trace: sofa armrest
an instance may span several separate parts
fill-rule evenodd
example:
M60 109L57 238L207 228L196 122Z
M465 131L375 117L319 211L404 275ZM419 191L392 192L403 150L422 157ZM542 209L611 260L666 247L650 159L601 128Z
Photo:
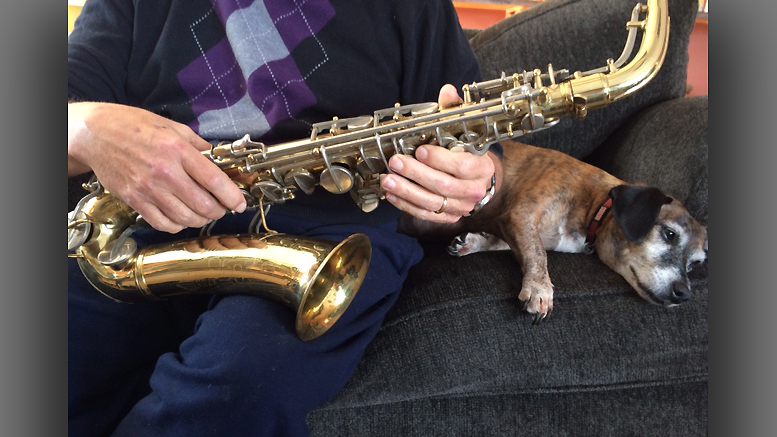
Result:
M674 99L651 106L632 117L598 148L587 161L628 182L655 186L681 201L695 218L706 223L708 218L708 96Z

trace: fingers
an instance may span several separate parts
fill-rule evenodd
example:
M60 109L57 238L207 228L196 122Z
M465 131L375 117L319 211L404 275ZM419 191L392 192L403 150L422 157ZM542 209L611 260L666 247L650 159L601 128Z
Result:
M69 104L68 166L73 162L73 170L92 169L104 187L137 211L154 228L168 232L178 232L184 227L200 227L223 216L227 210L243 211L246 205L242 193L226 174L200 152L211 148L209 143L197 135L187 126L138 108L106 103Z
M418 160L405 155L395 155L389 160L390 169L407 179L411 180L434 193L475 203L483 197L490 185L490 180L494 170L493 162L486 156L481 157L466 153L455 153L443 148L432 146L422 146L417 153ZM393 176L387 180L396 182L398 186L402 184Z
M463 216L468 214L472 207L468 202L463 202L456 198L435 193L411 181L396 175L384 175L381 182L387 193L386 197L388 201L401 210L424 220L440 222L454 222Z
M450 84L446 84L440 90L438 99L438 103L442 108L446 108L459 105L463 103L463 99L459 95L457 90L454 86Z
M186 125L176 122L170 121L172 127L180 137L187 141L199 151L206 151L211 149L211 144L202 138L198 135L190 128Z
M198 136L185 125L173 123L173 129L178 136L174 141L184 141L178 147L183 149L179 156L181 170L180 174L166 181L171 188L169 193L162 192L163 196L167 193L167 202L161 205L162 211L179 224L189 227L202 227L210 221L219 219L229 210L243 212L246 207L246 202L242 193L226 174L199 151L210 149L210 144ZM159 176L164 179L165 174Z
M177 223L168 218L168 216L157 208L153 203L147 202L133 202L127 199L127 203L131 206L136 203L139 206L133 208L142 216L145 221L155 229L173 234L179 232L185 228L186 226Z
M421 207L393 194L388 193L385 198L392 204L400 210L420 219L432 222L445 223L456 223L464 214L449 211L447 205L451 205L451 201L443 196L437 196L438 202L438 206L434 207ZM442 210L438 209L434 211L426 208L442 208ZM447 203L444 201L447 199Z
M491 178L494 173L494 165L490 157L478 156L467 153L456 153L443 148L431 146L422 146L416 154L422 156L417 160L405 155L394 155L388 163L394 173L383 176L380 183L387 193L387 200L399 209L423 220L439 222L454 222L463 216L467 216L474 207L485 195L490 186Z
M220 212L223 216L224 208L242 213L246 207L246 201L242 193L226 174L201 154L193 154L183 161L183 167L187 174L204 189L194 193L197 197L194 204L196 210L203 215L215 219L222 217L214 215Z

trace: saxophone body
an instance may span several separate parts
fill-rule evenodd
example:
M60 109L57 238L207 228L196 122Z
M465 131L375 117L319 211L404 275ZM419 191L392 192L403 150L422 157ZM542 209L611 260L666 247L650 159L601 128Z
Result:
M641 89L657 74L666 55L669 31L668 0L647 0L647 5L637 4L627 25L629 39L619 60L608 59L604 67L583 73L552 69L528 71L462 87L464 104L442 109L435 103L400 105L376 111L371 115L333 120L314 124L309 138L268 146L247 136L233 142L222 142L204 154L240 187L249 207L259 212L263 225L266 206L293 200L299 191L309 194L319 187L336 194L349 194L364 212L372 212L383 198L379 175L388 171L388 159L395 154L413 154L417 147L427 144L483 155L493 143L552 127L564 116L585 117L589 111L602 108ZM269 231L260 234L258 225L241 235L209 236L139 249L131 235L144 224L142 218L124 202L107 192L97 180L86 185L89 192L68 216L68 246L88 280L104 295L123 302L200 293L255 294L276 299L297 310L297 333L307 341L322 335L338 320L359 289L369 265L371 250L368 238L359 233L339 243L288 236ZM643 33L638 53L631 56L638 31Z

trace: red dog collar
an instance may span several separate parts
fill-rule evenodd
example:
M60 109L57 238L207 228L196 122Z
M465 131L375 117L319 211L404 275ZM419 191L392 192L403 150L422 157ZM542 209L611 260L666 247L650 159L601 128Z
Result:
M609 212L612 207L613 201L613 197L609 196L605 202L599 209L590 224L589 223L588 232L584 248L584 253L591 254L596 250L594 245L596 237L596 234L602 222Z

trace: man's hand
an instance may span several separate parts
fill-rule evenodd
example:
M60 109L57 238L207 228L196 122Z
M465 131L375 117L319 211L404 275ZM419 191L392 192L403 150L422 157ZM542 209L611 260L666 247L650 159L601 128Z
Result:
M491 185L492 177L496 172L497 178L497 188L501 185L502 169L499 157L490 152L480 157L470 153L452 152L444 147L425 145L416 149L415 158L398 154L390 158L389 165L394 174L385 175L381 181L381 185L387 192L386 199L401 210L420 219L434 222L453 223L457 221L463 216L467 216L477 203L485 196ZM444 85L440 91L439 104L443 107L454 106L463 102L453 85Z
M188 127L142 109L117 104L84 102L68 104L68 175L72 176L92 170L106 189L136 210L154 229L174 233L186 227L200 227L223 216L228 209L241 212L247 207L243 195L227 175L200 152L210 149L210 144L198 136Z

